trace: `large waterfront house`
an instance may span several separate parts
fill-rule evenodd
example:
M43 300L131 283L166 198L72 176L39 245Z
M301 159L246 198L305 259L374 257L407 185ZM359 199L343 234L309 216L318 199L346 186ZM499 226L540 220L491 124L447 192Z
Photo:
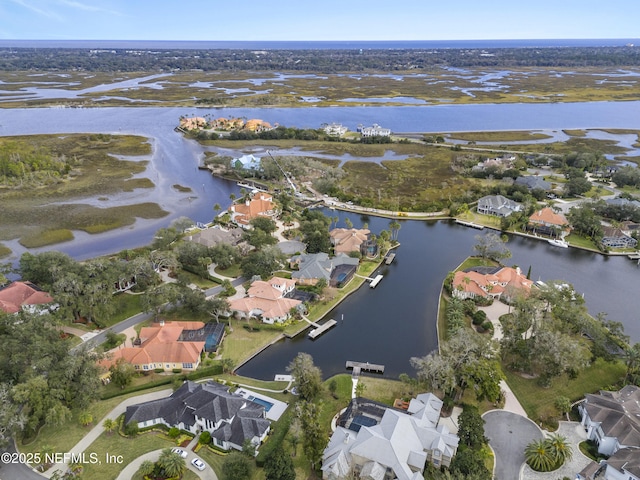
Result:
M342 228L335 228L329 232L331 242L334 248L335 254L343 253L348 255L353 252L357 252L366 257L373 258L377 255L378 251L377 242L372 239L370 230L366 229L358 229L352 228L348 229Z
M556 237L565 237L570 231L569 222L562 212L557 212L549 207L545 207L533 213L529 218L527 229L537 234L541 234Z
M552 185L539 176L520 176L515 179L514 184L517 185L521 185L526 187L530 190L540 190L547 191L551 190Z
M380 480L394 479L403 480L423 480L423 471L429 462L436 467L448 467L457 450L459 440L457 436L450 433L445 425L439 425L442 401L430 393L424 393L411 400L407 412L391 408L381 408L379 404L362 398L354 399L341 418L323 454L322 471L324 480L335 480L349 478Z
M478 200L477 211L478 213L502 217L506 217L515 212L520 212L522 205L501 195L490 195L481 198Z
M276 208L272 196L266 193L259 192L252 198L242 203L233 203L229 209L231 220L243 228L248 228L252 219L259 217L273 218L277 216Z
M603 229L603 236L601 242L604 246L611 248L635 248L639 242L631 236L626 234L620 227L606 226Z
M290 265L293 268L298 267L297 271L292 272L292 278L298 285L315 285L320 279L324 279L329 286L340 287L347 283L352 278L356 271L359 264L359 259L340 253L330 259L328 254L321 252L320 253L296 255L291 258Z
M389 129L380 127L379 125L374 123L372 127L365 127L361 125L357 126L357 130L361 135L362 137L383 136L391 136L391 130Z
M598 394L587 394L584 401L578 407L581 417L581 422L587 433L588 439L597 443L599 454L610 456L622 449L633 447L640 447L640 387L628 385L616 392L602 391Z
M203 245L207 247L212 247L219 244L226 244L234 246L238 245L243 240L244 230L239 227L229 229L225 229L217 225L211 226L213 227L203 229L196 233L186 236L186 240Z
M49 293L43 291L31 282L16 281L0 289L0 310L12 314L23 311L42 314L57 309L58 305L54 303L54 300Z
M231 313L243 318L247 318L254 317L259 318L265 323L271 324L284 322L290 317L292 309L297 309L301 307L302 301L290 298L286 296L294 291L296 280L273 277L267 281L257 280L253 282L247 292L247 296L229 301Z
M328 135L335 136L339 136L339 137L343 135L348 131L347 127L340 124L334 123L332 123L327 125L323 127L324 132Z
M203 128L207 126L207 122L205 118L201 117L181 117L180 120L180 127L186 130L195 130Z
M231 167L236 169L240 169L244 170L253 171L259 170L261 166L261 159L250 154L248 155L243 155L239 157L231 159Z
M464 271L457 271L454 275L452 282L452 295L457 298L463 299L481 297L489 299L498 299L503 300L508 303L512 301L516 295L528 295L534 283L523 274L519 268L503 267L473 267Z
M212 381L202 384L187 381L169 397L127 407L124 420L125 425L135 421L139 429L160 424L185 430L195 434L205 431L210 431L214 445L225 450L235 449L241 451L246 440L258 447L265 438L270 428L270 423L265 417L265 407L239 395L229 392L229 388Z
M100 364L107 369L121 359L133 365L136 370L142 372L151 372L157 370L170 372L174 370L193 371L200 365L202 351L215 351L224 336L224 324L205 324L201 322L160 322L148 327L143 327L140 331L139 338L134 342L134 346L120 348L113 351Z

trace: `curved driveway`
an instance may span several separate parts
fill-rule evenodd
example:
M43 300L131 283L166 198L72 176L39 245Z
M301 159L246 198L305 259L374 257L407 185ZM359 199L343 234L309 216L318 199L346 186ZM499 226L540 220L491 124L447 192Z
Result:
M543 433L537 425L527 418L514 413L502 410L493 410L485 413L482 417L485 421L485 435L489 439L489 443L495 454L495 467L494 476L495 480L514 480L519 478L521 467L525 460L524 452L525 448L531 441L544 438Z
M124 468L116 479L117 480L130 480L139 468L142 462L146 460L149 460L153 462L157 461L163 449L159 449L145 454L137 458L131 462ZM197 470L190 462L197 456L189 449L185 449L188 453L187 459L185 459L188 469L192 471L198 475L201 480L218 480L216 475L212 468L207 463L203 461L207 467L202 471Z

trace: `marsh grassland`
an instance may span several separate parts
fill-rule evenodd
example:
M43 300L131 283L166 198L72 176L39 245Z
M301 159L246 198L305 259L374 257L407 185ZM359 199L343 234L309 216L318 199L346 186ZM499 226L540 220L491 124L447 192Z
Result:
M97 233L131 224L138 218L159 218L167 214L155 203L146 203L108 208L100 208L82 203L82 199L111 195L139 188L154 188L153 182L147 178L132 178L144 171L148 162L129 160L122 157L133 157L151 154L151 148L144 137L75 134L62 136L56 135L42 135L0 138L0 150L10 164L17 164L21 168L0 172L0 240L20 239L20 243L27 247L36 247L73 239L71 230L81 230L91 233Z

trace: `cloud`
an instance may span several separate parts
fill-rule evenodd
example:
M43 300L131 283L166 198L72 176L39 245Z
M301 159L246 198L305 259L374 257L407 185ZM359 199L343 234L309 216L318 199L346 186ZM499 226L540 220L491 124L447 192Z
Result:
M105 9L98 6L93 5L89 5L75 0L57 0L57 2L63 5L81 10L87 11L98 12L106 13L119 16L123 16L122 13L112 10Z
M52 19L58 20L59 21L64 19L55 12L46 9L40 8L33 4L33 3L26 0L9 0L14 3L39 15Z

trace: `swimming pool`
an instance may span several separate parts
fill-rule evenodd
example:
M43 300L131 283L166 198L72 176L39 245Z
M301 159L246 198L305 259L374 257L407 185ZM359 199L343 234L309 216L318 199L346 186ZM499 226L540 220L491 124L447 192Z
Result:
M264 406L266 412L268 412L273 406L273 404L267 401L253 396L249 396L248 399L249 400L260 405Z

